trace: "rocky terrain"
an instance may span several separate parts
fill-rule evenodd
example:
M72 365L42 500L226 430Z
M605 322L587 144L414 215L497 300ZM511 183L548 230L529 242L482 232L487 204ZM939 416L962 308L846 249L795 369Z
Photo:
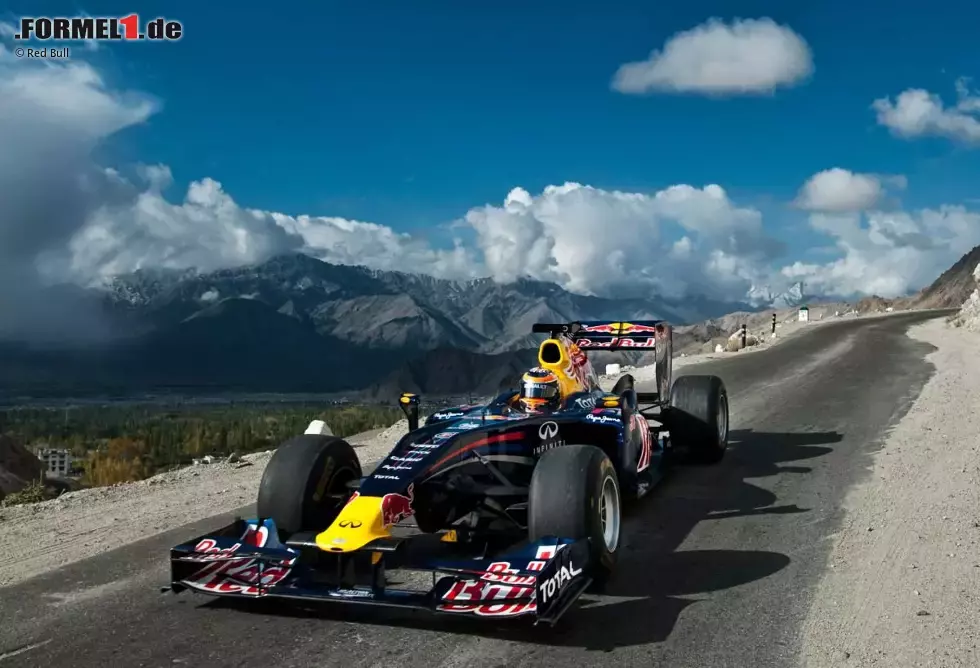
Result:
M844 526L832 537L833 547L824 578L813 599L803 635L803 666L818 668L889 666L963 667L980 665L980 529L980 414L975 408L980 404L980 335L963 329L951 329L940 319L912 328L909 336L937 347L927 358L937 369L910 410L879 448L868 476L846 496Z
M980 245L967 253L955 264L941 275L933 283L906 301L902 306L910 308L942 308L959 307L967 301L976 287L975 268L980 262Z
M10 436L0 434L0 500L4 499L6 495L22 490L30 483L42 479L44 474L44 469L38 458Z
M974 288L967 298L964 302L959 312L955 316L951 318L951 323L957 327L963 327L969 330L980 332L980 261L971 273L974 280Z

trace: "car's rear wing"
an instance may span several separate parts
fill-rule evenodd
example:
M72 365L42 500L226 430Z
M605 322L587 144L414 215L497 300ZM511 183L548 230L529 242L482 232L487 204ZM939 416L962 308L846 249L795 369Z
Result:
M552 336L564 335L570 337L581 349L592 350L606 350L610 351L635 349L640 350L653 350L659 347L669 347L668 341L672 338L672 327L664 320L640 320L633 322L623 322L594 320L558 324L538 323L533 325L532 333L546 333Z

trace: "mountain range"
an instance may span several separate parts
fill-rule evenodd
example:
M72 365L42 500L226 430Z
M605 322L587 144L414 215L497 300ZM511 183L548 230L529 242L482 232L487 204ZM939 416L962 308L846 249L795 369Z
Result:
M801 285L775 295L766 287L754 289L745 302L727 303L699 297L674 300L652 295L647 299L586 296L570 293L556 284L525 279L503 285L488 278L457 282L422 275L327 263L302 254L288 254L257 265L211 272L146 270L114 277L87 293L119 336L99 344L47 347L11 342L0 345L0 388L30 394L66 394L151 391L209 392L224 391L336 392L370 388L374 395L388 395L397 385L407 389L441 388L453 392L451 378L485 378L479 384L502 382L513 371L527 366L529 352L541 338L530 334L534 322L564 322L577 319L666 319L676 324L696 323L737 311L753 311L766 306L799 304L804 298Z

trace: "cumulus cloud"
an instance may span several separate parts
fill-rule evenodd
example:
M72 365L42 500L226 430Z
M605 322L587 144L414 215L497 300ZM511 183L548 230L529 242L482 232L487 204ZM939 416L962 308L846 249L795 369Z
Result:
M477 232L477 241L490 275L506 281L521 275L557 282L570 291L586 294L652 293L681 296L690 292L718 296L743 295L755 277L749 269L781 252L781 246L766 236L758 210L736 206L719 185L709 185L701 189L686 185L673 186L653 194L610 191L576 183L569 183L547 187L537 197L520 188L512 191L501 206L488 205L470 210L465 219Z
M629 94L653 92L698 93L716 95L771 93L776 87L794 85L808 78L814 70L812 54L807 42L789 27L781 25L768 18L736 20L729 25L718 19L712 19L692 29L675 34L658 50L652 51L646 60L623 64L615 74L612 83L613 90Z
M922 89L908 89L899 94L894 101L887 97L875 100L872 105L879 124L888 128L897 136L909 139L930 136L943 137L967 143L980 143L980 96L968 89L968 79L961 78L956 82L957 102L953 107L946 107L938 95Z
M18 59L0 45L0 158L0 286L0 336L40 336L43 332L70 331L75 334L95 333L100 324L93 314L67 296L57 303L39 301L41 285L33 262L42 253L63 248L99 207L123 197L118 181L91 161L91 152L99 143L120 130L144 122L158 107L150 97L110 91L94 69L83 63L39 63ZM54 319L71 324L70 330L52 325Z
M803 185L796 200L797 206L811 211L809 226L832 239L838 259L823 264L798 262L779 270L785 280L803 280L811 293L846 296L876 294L886 297L900 296L930 283L980 241L980 214L960 206L946 206L914 212L881 210L879 206L887 188L903 189L907 186L907 179L900 175L861 174L838 168L818 172Z
M474 232L476 244L467 248L459 238L451 249L436 248L426 240L395 231L384 225L332 217L287 214L243 208L211 178L192 183L182 202L170 203L159 190L166 170L144 168L143 190L126 181L133 196L94 210L60 253L44 253L39 264L47 278L97 285L110 276L145 268L194 269L205 271L259 262L282 252L301 251L329 262L424 273L439 277L460 279L488 276L505 283L524 277L556 282L569 290L585 294L664 294L678 297L692 292L722 298L739 298L758 277L758 266L780 253L782 246L766 236L758 210L736 206L720 186L674 186L653 194L608 191L575 183L549 186L536 196L519 187L512 190L501 204L476 207L463 214L460 223Z
M900 296L929 284L959 259L967 251L980 243L980 213L961 206L944 205L935 209L924 209L913 212L891 212L875 211L864 214L813 214L809 221L813 228L833 238L841 257L826 264L796 263L781 269L783 276L791 280L804 280L810 292L818 294Z
M836 212L858 211L871 208L878 202L884 191L881 180L874 175L856 173L840 168L833 168L817 173L806 182L800 190L796 203L801 208L815 211Z

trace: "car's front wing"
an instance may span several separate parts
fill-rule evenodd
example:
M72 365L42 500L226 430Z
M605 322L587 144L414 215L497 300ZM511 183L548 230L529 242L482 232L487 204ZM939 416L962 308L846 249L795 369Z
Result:
M524 545L493 559L434 560L410 570L432 572L433 586L427 591L416 591L385 586L342 586L326 582L317 567L304 562L301 551L280 542L272 519L256 520L239 520L210 535L206 535L171 548L171 585L163 589L177 593L186 589L222 597L299 599L307 601L336 602L426 610L439 613L504 618L533 615L536 621L554 624L591 583L588 542L584 540L545 539Z

